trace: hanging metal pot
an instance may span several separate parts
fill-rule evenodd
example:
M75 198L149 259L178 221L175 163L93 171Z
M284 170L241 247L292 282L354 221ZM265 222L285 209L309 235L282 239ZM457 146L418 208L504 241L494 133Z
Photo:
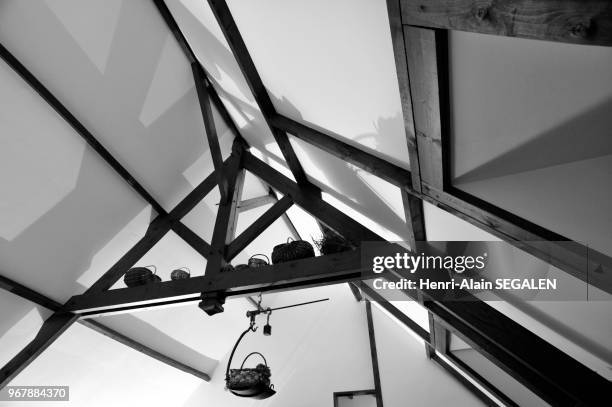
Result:
M185 267L181 267L172 271L170 275L171 280L177 280L186 279L190 278L190 272L189 268Z

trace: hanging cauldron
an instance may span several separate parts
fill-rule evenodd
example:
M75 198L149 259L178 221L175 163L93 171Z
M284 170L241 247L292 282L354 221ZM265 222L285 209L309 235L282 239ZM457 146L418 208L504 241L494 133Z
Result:
M287 242L276 246L273 248L272 257L272 263L276 264L315 256L314 249L312 245L308 242L303 240L293 240L288 238Z
M127 273L124 276L124 283L129 287L135 287L161 281L160 277L156 275L156 267L152 265L142 267L136 267L129 269ZM150 268L154 268L152 272Z
M181 268L173 270L170 275L171 280L177 280L186 279L190 278L190 272L188 268L186 267L181 267Z
M258 352L252 352L246 356L239 369L230 369L231 363L235 352L240 342L247 333L256 330L252 321L249 328L242 333L234 346L230 356L226 370L226 388L233 394L239 397L243 397L259 399L265 399L270 397L275 394L274 385L270 383L271 372L266 360L262 354ZM246 361L251 355L260 355L265 364L259 364L254 368L243 368Z

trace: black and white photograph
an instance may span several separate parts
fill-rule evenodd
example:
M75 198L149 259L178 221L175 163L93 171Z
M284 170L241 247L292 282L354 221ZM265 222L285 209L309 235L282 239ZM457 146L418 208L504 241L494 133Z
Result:
M604 407L612 405L612 1L601 0L0 0L0 407Z

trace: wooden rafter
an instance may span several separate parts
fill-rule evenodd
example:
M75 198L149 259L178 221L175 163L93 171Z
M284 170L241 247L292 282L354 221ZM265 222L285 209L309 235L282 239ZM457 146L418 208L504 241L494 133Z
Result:
M542 40L608 46L612 45L612 5L609 1L589 0L521 0L503 1L453 0L401 0L401 15L404 24L425 27L527 38Z
M271 121L272 117L277 113L251 57L225 0L209 0L208 2L228 43L244 76L265 120L273 135L277 144L282 152L284 158L294 177L299 184L306 185L310 184L286 133L275 128Z
M272 124L279 129L288 132L296 137L309 143L344 161L348 162L373 174L403 189L412 189L411 176L410 171L388 162L372 154L330 136L310 127L278 114L272 117Z
M229 200L228 179L225 177L223 169L223 159L220 147L212 110L211 105L211 100L207 84L206 73L199 62L193 62L191 65L199 103L203 120L210 153L217 178L221 197L221 202L225 203Z
M239 202L237 208L238 212L242 212L258 208L264 206L268 204L277 202L277 198L276 200L274 196L268 194L261 196L247 199Z
M228 296L242 296L257 292L278 291L357 280L374 275L369 268L362 266L360 250L341 253L259 267L256 272L249 270L207 274L183 280L166 281L141 287L115 289L99 293L83 294L72 297L65 306L66 310L86 315L105 314L121 310L159 307L171 304L199 301L202 293L210 293L222 291Z
M0 389L3 388L45 350L66 330L78 319L78 316L72 313L58 311L53 314L43 322L42 326L33 340L28 343L23 349L0 369Z
M293 203L293 202L290 196L285 196L280 200L279 200L228 245L226 256L227 261L231 261L235 257L243 250L273 223L285 213Z
M382 391L379 367L374 325L370 300L365 301L367 323L370 348L371 359L373 371L374 386L376 402L376 407L383 407L383 402Z
M400 6L400 0L386 0L387 12L390 25L390 31L394 54L394 59L398 81L404 126L405 131L410 162L411 183L414 191L420 193L421 189L420 172L419 162L413 113L412 100L408 75L407 60L404 38L404 30L401 19Z
M227 261L227 246L233 239L237 221L237 207L242 191L245 174L239 159L234 166L228 169L226 176L228 183L228 192L232 199L227 202L220 202L218 208L211 243L211 254L208 258L205 274L209 276L219 273Z
M100 322L90 319L79 319L78 323L96 331L120 343L170 366L191 374L204 380L210 381L210 376L205 373L167 356L144 345L135 340L112 329ZM26 300L34 303L53 311L60 311L62 306L60 303L23 285L0 275L0 288L8 291Z

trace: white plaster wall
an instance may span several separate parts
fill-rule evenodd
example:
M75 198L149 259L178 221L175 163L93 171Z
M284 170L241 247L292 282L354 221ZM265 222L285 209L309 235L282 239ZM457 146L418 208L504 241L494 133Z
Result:
M609 209L612 198L612 140L611 136L612 120L612 50L607 47L578 45L466 33L453 31L449 40L451 98L452 166L453 182L457 187L537 224L610 255L612 244L612 215Z

